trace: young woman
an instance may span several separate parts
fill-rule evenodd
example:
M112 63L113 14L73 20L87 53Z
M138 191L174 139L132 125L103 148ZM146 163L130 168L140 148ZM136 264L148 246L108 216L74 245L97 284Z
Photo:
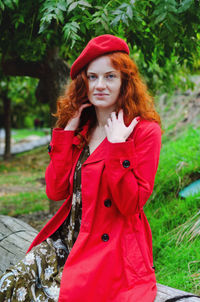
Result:
M108 302L153 302L156 295L156 282L153 262L151 230L142 208L152 193L160 153L161 141L160 119L154 108L153 102L139 75L136 65L130 58L127 44L120 38L110 35L102 35L91 40L72 66L71 71L72 80L64 96L58 100L57 113L57 127L53 131L52 140L48 148L51 160L46 172L47 196L54 201L66 199L60 209L34 240L25 258L17 265L9 269L0 280L0 301L13 301Z

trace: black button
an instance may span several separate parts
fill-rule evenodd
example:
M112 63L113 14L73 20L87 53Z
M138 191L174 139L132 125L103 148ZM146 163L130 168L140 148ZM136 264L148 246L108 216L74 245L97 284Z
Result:
M153 266L152 267L155 271L155 266Z
M107 207L111 207L111 205L112 203L110 199L106 199L104 202L104 205Z
M124 168L128 168L130 165L130 161L128 160L124 160L122 164Z
M52 146L50 145L48 145L48 152L51 152L52 148Z
M106 234L101 235L103 236L101 237L104 242L107 242L109 239L109 235L105 233Z

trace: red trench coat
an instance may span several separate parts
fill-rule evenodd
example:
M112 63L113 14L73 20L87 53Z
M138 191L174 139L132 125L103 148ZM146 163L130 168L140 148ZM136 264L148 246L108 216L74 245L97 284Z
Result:
M158 123L142 120L138 124L126 142L120 143L110 143L106 138L82 165L82 218L80 231L77 239L67 259L63 272L60 291L59 302L153 302L156 295L156 281L153 267L152 244L151 230L143 210L144 205L152 193L158 163L161 144L161 131ZM73 177L76 163L81 150L76 147L79 141L74 135L74 131L66 131L59 129L54 129L49 151L51 161L46 171L47 195L51 200L66 200L52 219L48 222L35 239L29 249L40 243L52 234L61 225L68 215L71 207Z

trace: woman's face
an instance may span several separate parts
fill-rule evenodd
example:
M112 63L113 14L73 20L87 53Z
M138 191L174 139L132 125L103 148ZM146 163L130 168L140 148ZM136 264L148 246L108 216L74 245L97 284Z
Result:
M91 104L92 104L96 107L103 108L110 108L115 107L115 105L119 96L121 84L121 78L120 71L116 70L112 65L109 56L103 56L96 59L90 63L87 70L88 86L88 98Z

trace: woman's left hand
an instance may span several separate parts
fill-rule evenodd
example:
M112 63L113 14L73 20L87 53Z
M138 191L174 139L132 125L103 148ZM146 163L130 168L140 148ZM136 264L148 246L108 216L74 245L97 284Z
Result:
M105 129L108 141L112 143L116 143L125 142L126 140L132 132L134 128L137 124L139 120L139 118L138 117L134 118L128 127L125 125L123 115L123 111L124 110L120 109L118 114L118 118L116 115L116 112L112 112L110 118L108 118L107 123L107 125L105 125Z

